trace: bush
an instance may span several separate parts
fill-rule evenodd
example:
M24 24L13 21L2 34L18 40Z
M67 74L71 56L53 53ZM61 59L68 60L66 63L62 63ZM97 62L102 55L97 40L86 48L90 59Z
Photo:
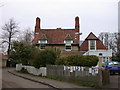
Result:
M91 67L92 66L96 66L98 62L98 57L96 56L91 55L87 56L79 55L70 55L72 56L67 56L61 57L56 60L55 64L61 65L65 65L78 66L86 66Z
M55 64L55 61L57 57L55 52L51 50L47 49L41 51L39 50L38 52L38 49L35 53L34 55L33 53L33 58L31 63L33 63L31 64L37 68L42 67L44 67L48 64L53 64L51 65Z

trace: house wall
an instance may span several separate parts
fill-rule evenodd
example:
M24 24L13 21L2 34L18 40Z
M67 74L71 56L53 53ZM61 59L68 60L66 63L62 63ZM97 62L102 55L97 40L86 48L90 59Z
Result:
M107 49L100 40L96 40L96 50L107 50ZM89 45L88 40L85 40L81 46L80 47L80 51L88 51L89 49Z
M80 47L80 51L88 51L88 41L86 39Z
M96 49L98 50L103 49L101 50L106 50L107 49L100 40L97 40L96 43Z
M91 51L87 51L87 52L83 54L86 55L92 55L99 56L100 53L102 53L102 62L110 61L112 56L112 50L89 50ZM104 61L104 59L105 59L105 60Z
M6 67L7 60L2 60L2 67Z
M47 44L46 48L53 48L51 47L56 48L58 48L62 51L66 50L65 49L65 45L57 46L48 46ZM76 51L77 50L78 52L78 46L73 46L72 44L72 51Z
M0 67L6 67L7 60L0 60Z
M46 46L46 48L58 48L62 51L65 50L65 46Z
M0 60L0 69L2 66L2 60Z

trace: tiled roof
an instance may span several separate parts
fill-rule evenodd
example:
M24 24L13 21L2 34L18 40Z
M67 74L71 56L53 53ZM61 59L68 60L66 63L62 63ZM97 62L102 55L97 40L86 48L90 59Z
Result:
M73 40L70 34L67 34L65 38L65 40Z
M91 32L86 39L89 40L98 40L98 38Z
M75 39L75 29L41 29L39 33L40 34L35 34L34 41L33 39L33 44L37 44L39 38L44 34L46 35L48 42L48 44L64 44L65 37L68 35L70 35L69 39L71 37L73 40L73 44L79 44L79 40L77 35L77 39Z
M0 53L0 60L7 60L9 58L7 56L2 53Z
M42 34L39 39L42 40L47 40L47 38L45 34Z

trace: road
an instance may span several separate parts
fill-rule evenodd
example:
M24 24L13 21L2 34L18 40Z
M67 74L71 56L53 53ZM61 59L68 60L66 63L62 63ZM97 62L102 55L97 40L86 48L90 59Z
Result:
M9 73L8 70L9 69L3 69L2 72L3 70L2 77L2 88L51 88L47 86L42 84L38 83L28 80L18 77Z
M8 72L9 69L3 69L2 72L3 72L2 75L2 79L1 77L1 69L0 72L0 81L2 80L2 88L53 88L46 85L35 82L28 80L22 78L14 75ZM32 75L22 74L23 75L30 78L34 78L34 80L43 81L56 86L59 88L69 88L67 87L72 88L86 88L88 87L77 86L69 83L61 82L53 80L51 80L44 78L40 78L40 76L38 80L38 77L30 76ZM110 78L110 84L106 87L111 88L120 88L119 83L120 85L120 76L116 75L111 75ZM1 85L1 81L0 83Z

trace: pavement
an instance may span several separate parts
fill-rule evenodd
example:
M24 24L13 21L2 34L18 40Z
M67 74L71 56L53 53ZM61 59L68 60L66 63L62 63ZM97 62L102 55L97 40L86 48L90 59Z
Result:
M79 86L71 83L59 81L50 79L43 77L36 76L29 74L22 73L18 72L15 71L15 68L10 69L12 68L8 69L8 72L16 76L26 79L31 81L40 83L48 86L54 88L59 88L57 89L62 88L91 88L89 87Z

